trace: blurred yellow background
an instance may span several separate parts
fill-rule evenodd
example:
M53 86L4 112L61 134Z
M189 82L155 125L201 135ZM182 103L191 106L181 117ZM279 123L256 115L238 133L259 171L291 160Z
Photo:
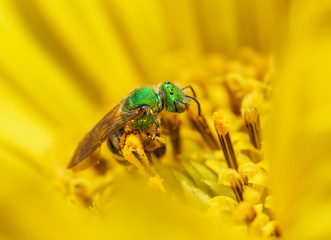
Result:
M288 239L331 239L331 197L330 193L331 185L330 139L331 135L330 107L331 97L331 2L326 0L311 1L253 0L248 1L208 0L82 0L1 0L0 5L0 227L0 239L38 239L131 238L135 236L164 239L175 238L182 239L223 238L246 235L240 231L234 231L218 224L211 225L192 209L181 209L174 203L160 199L153 201L151 196L139 196L137 209L131 201L120 202L138 195L128 182L123 181L123 188L128 188L128 196L120 196L118 206L101 223L88 213L72 209L52 186L54 166L68 162L76 145L84 132L134 88L143 85L152 85L173 78L175 68L185 60L196 65L203 64L206 55L221 54L234 59L242 48L249 47L275 59L276 76L273 107L267 138L270 142L268 156L271 161L272 176L271 181L275 198L275 212ZM165 220L159 222L154 220L161 217Z

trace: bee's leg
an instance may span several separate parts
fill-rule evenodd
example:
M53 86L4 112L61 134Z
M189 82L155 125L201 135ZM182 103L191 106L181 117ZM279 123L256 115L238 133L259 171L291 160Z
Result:
M160 136L160 117L157 117L155 124L155 127L150 129L153 131L152 135L151 133L147 131L146 134L141 134L142 138L144 147L146 151L149 155L148 154L151 163L152 163L151 156L152 152L158 158L162 157L165 153L166 149L165 139Z
M162 145L164 146L161 146L152 152L157 158L161 158L166 152L166 145Z
M157 148L151 152L158 158L162 157L166 152L166 144L165 139L161 137L160 122L160 117L158 117L155 126L156 124L156 135L155 133L156 138L154 139L158 144Z
M155 136L158 137L160 137L160 119L158 116L156 123L155 124L156 128L156 132Z
M149 176L147 186L145 187L153 189L153 191L166 192L162 182L163 181L157 173L156 169L150 165L150 152L145 151L145 147L143 143L142 136L139 132L132 132L125 137L125 143L122 149L122 153L125 159L126 159L132 164L140 170L145 173Z
M151 131L147 131L146 134L150 140L154 141L155 139L160 137L161 133L160 135L160 120L159 116L156 120L155 125L154 123L155 128L151 128L155 131L149 132Z
M154 136L152 139L149 135L148 138L142 136L144 147L147 153L152 153L158 158L164 155L166 150L166 142L164 138L158 136Z
M150 174L152 170L149 159L145 152L144 146L142 142L141 135L138 133L133 132L126 136L124 145L122 149L122 153L124 158L129 162L139 169Z

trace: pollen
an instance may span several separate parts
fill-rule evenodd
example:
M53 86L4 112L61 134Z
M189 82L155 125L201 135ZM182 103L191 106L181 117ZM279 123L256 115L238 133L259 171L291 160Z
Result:
M217 111L219 112L215 112L213 116L214 120L215 127L218 134L221 135L225 135L230 132L230 127L231 123L230 120L226 119L224 115L223 115L221 111Z
M150 170L150 165L144 149L140 135L141 134L135 133L130 133L125 139L125 144L122 151L123 151L123 155L125 159L142 171L147 172Z
M226 119L222 113L220 112L215 112L214 115L214 123L222 148L225 158L229 167L236 170L238 169L238 165L235 153L233 147L229 132L230 130L230 121Z
M147 187L146 191L151 190L155 192L164 193L166 192L163 184L163 179L161 179L159 175L155 175L157 176L150 177L148 180Z

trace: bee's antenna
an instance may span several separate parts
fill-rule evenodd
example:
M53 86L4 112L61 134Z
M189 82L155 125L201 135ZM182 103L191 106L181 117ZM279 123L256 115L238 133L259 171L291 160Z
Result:
M200 117L201 115L201 109L199 101L194 97L188 95L184 95L187 97L194 100L197 104L198 106L198 113Z
M181 89L182 90L189 88L190 88L192 92L194 97L196 98L196 94L192 86L190 85L187 86Z

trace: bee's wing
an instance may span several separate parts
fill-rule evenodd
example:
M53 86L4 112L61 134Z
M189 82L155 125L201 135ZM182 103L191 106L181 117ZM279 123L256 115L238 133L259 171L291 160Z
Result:
M106 140L114 133L125 126L129 121L134 120L140 117L145 112L145 108L138 108L129 112L124 112L120 113L119 109L122 104L118 104L98 122L96 126L89 132L79 144L71 161L68 166L69 169L81 162L90 155Z

